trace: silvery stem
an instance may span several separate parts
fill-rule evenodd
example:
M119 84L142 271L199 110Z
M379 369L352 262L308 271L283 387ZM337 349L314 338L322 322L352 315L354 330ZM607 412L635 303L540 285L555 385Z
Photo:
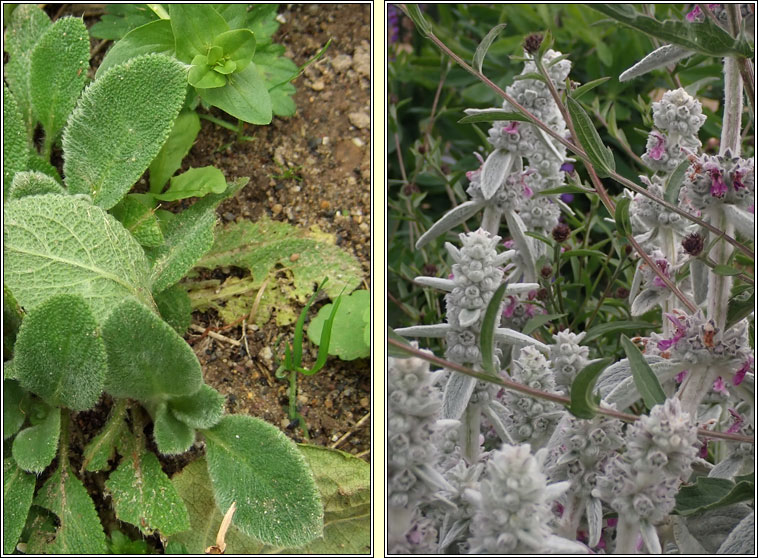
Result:
M462 418L461 427L460 425L462 440L461 438L463 456L470 465L478 462L480 449L479 439L481 423L481 412L480 405L474 404L469 404L466 409Z
M715 274L711 269L709 273L707 303L707 315L715 324L723 333L726 323L729 296L732 284L732 276ZM718 206L710 211L709 220L730 236L734 234L734 224L726 216L723 208ZM727 263L733 251L732 246L720 240L714 247L711 253L711 257L716 264L722 265Z
M679 389L677 394L681 402L682 411L688 413L693 421L696 421L698 407L700 403L712 387L714 382L719 375L723 375L720 367L708 366L699 366L695 365L690 368Z
M627 555L637 554L636 545L639 532L639 523L624 517L619 517L616 529L616 544L614 554Z
M501 212L491 204L487 204L484 209L482 220L480 227L488 232L492 235L497 235L500 227L501 217Z
M725 94L723 123L719 154L723 155L728 148L731 152L733 157L740 156L742 102L742 80L737 61L735 57L727 57L724 61Z

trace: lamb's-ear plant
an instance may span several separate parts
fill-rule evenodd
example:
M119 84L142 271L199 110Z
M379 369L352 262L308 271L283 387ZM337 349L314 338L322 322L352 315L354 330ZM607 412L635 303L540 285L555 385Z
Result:
M285 344L285 355L275 374L279 378L288 377L289 385L289 403L288 414L291 421L297 420L306 437L309 437L305 419L297 410L297 373L307 376L313 375L320 371L326 363L334 320L341 302L341 295L335 300L330 314L323 326L318 353L315 361L311 368L302 367L303 330L308 312L316 297L329 278L325 278L305 304L295 325L294 338L292 344Z
M161 307L176 326L184 320L165 306L177 293L171 290L212 244L216 206L244 186L246 178L225 185L222 192L209 194L181 213L160 215L151 248L144 248L127 227L129 211L115 212L124 222L110 214L144 172L168 136L185 97L185 71L180 63L159 53L136 57L107 71L84 90L67 119L63 134L63 185L47 174L33 173L28 165L14 168L14 180L4 204L4 292L10 327L3 339L14 359L5 368L5 406L24 412L7 414L4 435L12 450L5 462L4 505L8 519L3 551L11 553L21 539L27 553L106 553L106 538L89 494L70 464L74 412L93 408L105 391L114 401L113 413L103 430L84 450L86 470L107 471L116 453L119 457L104 486L118 519L132 524L146 536L156 531L165 536L190 529L186 507L143 437L149 419L153 422L152 435L160 455L182 454L195 443L198 433L205 439L208 454L207 469L217 503L225 510L234 501L240 506L233 522L240 531L270 545L295 547L307 543L323 533L323 508L313 476L299 449L275 427L247 416L224 416L224 397L203 382L199 361L180 334L160 316ZM51 474L34 496L33 476L48 469ZM53 103L55 118L42 123L54 134L59 106ZM51 512L47 519L33 511L32 504Z

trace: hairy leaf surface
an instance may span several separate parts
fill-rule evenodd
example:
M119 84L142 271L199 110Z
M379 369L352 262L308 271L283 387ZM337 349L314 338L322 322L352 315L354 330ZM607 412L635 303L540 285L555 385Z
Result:
M6 197L9 193L11 184L15 174L25 169L28 158L27 138L26 130L19 107L14 95L10 91L4 84L3 123L3 191Z
M140 246L116 219L101 209L78 197L58 195L43 195L7 201L4 208L4 251L5 259L4 280L21 306L30 311L52 295L68 293L83 295L98 323L105 318L113 306L127 296L134 296L146 304L153 304L149 291L148 263Z
M203 384L199 390L192 395L174 398L168 400L168 406L172 414L180 421L193 428L209 428L215 426L222 418L224 411L225 397L207 384Z
M49 410L45 417L37 423L20 431L13 440L12 451L13 458L22 469L29 472L40 473L50 464L56 455L60 433L61 415L61 409L55 408Z
M23 471L11 458L6 458L4 462L3 479L4 490L3 497L3 552L10 555L14 550L24 527L29 510L31 506L34 492L36 477Z
M38 171L24 171L17 172L13 179L7 199L19 199L23 197L35 195L42 195L50 193L64 195L68 193L65 190L53 177Z
M214 428L203 432L206 439L208 469L218 506L225 511L236 501L237 507L233 522L244 533L268 544L283 547L304 545L323 534L323 509L312 473L296 446L277 428L257 418L239 415L228 415Z
M159 151L168 136L186 94L186 72L178 61L159 54L139 56L109 70L86 89L68 122L63 136L64 170L67 186L72 193L84 193L91 196L96 205L108 209L114 206L139 178Z

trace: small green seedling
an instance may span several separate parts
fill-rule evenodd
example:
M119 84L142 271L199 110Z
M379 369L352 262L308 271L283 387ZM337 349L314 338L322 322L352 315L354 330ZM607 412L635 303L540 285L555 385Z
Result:
M284 165L277 162L277 167L282 171L281 174L274 174L268 175L272 178L276 180L288 180L293 179L298 182L300 182L304 179L298 173L304 167L301 165L294 166L292 167L288 167Z
M307 439L309 437L304 418L297 411L297 372L308 376L316 374L325 364L327 357L333 322L341 301L341 296L336 299L331 313L322 330L319 350L313 367L309 369L302 367L302 353L303 331L306 315L316 296L328 280L326 277L319 286L315 293L309 298L296 323L293 343L285 346L285 359L280 364L276 372L277 378L284 378L289 372L289 408L288 412L290 420L297 420Z

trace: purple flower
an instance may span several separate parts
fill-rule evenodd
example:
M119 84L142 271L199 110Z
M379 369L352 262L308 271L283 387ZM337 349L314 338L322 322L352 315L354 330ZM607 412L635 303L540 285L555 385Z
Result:
M511 135L519 133L518 132L518 124L520 124L516 121L512 121L507 125L503 127L503 132L504 132Z
M686 17L687 21L691 22L695 22L702 14L700 7L696 5L694 9L687 14L686 13Z
M728 395L728 391L724 382L721 376L719 376L714 382L713 387L714 391L716 391L726 395Z
M388 7L388 42L391 44L397 42L399 35L399 28L400 10L394 5L390 4Z
M675 381L676 379L677 383L681 383L686 375L688 374L688 371L687 370L683 370L675 376Z
M738 432L739 431L744 420L742 416L733 409L729 408L728 410L735 422L728 428L727 432L730 433Z
M708 441L704 440L700 448L698 456L703 459L707 459L707 451Z
M660 270L665 277L670 278L669 265L666 259L659 259L655 261ZM653 279L653 284L658 287L663 288L667 286L660 277L656 275Z
M560 170L570 174L574 172L574 165L570 162L566 162L561 165Z
M739 385L743 381L746 374L753 366L754 359L751 354L743 365L735 374L732 383L734 386Z
M510 303L504 308L503 312L503 316L507 318L513 317L512 316L518 303L518 299L514 296L508 296Z
M665 149L665 137L660 133L656 131L652 131L651 134L657 141L656 145L649 150L649 157L652 159L657 161L661 159L664 153Z
M713 197L723 198L726 193L728 189L726 184L723 179L722 174L720 169L716 168L709 169L711 177L712 182L710 192Z
M569 203L573 202L574 198L574 194L569 193L565 193L560 195L560 199L565 203L569 204Z
M745 174L744 172L736 171L735 170L733 177L733 184L735 191L736 191L742 188L746 188L746 186L742 183L741 179Z

